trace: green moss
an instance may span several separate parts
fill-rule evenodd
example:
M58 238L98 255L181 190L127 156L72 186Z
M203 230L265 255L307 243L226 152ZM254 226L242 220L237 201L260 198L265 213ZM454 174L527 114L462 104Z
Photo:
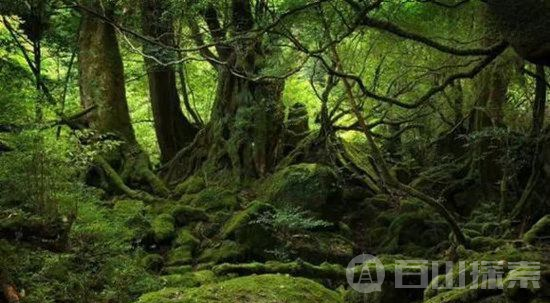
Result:
M339 180L336 174L331 168L318 164L306 163L288 166L277 172L263 183L262 189L265 194L266 201L278 207L291 206L296 206L309 211L319 214L323 217L332 218L338 213L337 209L342 206L340 202L341 201L342 189L339 184Z
M301 278L296 278L283 275L260 275L237 278L219 283L207 285L192 289L170 288L156 292L143 295L138 302L141 303L190 303L194 302L209 303L233 303L238 302L271 303L289 302L296 303L307 303L311 302L322 303L334 303L343 302L338 294L325 288L319 284L310 280Z
M190 247L184 246L180 247L179 247L171 249L168 253L167 258L167 265L172 266L187 265L192 263L193 259L193 253Z
M215 247L205 249L202 253L198 258L199 262L206 263L212 262L217 263L239 261L242 257L245 252L244 248L233 241L224 241Z
M161 281L165 287L170 287L187 288L196 287L212 283L216 281L216 276L212 271L206 270L201 270L203 271L189 272L181 274L173 274L162 276L160 277Z
M523 240L527 243L531 244L544 237L548 237L550 234L550 215L546 215L541 219L523 236Z
M208 221L209 218L205 212L201 209L192 207L185 205L177 205L171 209L172 216L174 217L178 226L184 226L192 222L203 221Z
M182 246L186 246L191 248L194 249L200 242L191 232L189 229L184 228L179 230L175 239L173 242L173 246L178 247Z
M537 297L539 293L542 294L543 290L540 286L540 280L539 282L539 287L535 288L532 282L528 280L526 287L521 285L520 282L522 277L530 276L529 274L525 275L525 272L532 272L535 270L532 268L524 267L522 268L520 267L509 272L503 282L504 288L504 293L507 297L517 301L526 300L529 298ZM542 268L542 272L544 272L544 268Z
M143 213L145 209L145 205L142 201L134 200L117 200L114 204L113 210L113 214L116 216L128 219L131 219Z
M345 264L354 257L353 248L354 247L352 242L344 237L335 233L325 232L318 232L314 233L305 233L300 235L296 235L288 242L288 248L295 253L297 257L310 262L327 261Z
M208 187L192 197L189 202L192 206L203 208L207 210L235 210L239 205L238 201L237 196L234 192L227 190L221 187L214 186L212 187Z
M194 175L189 177L183 182L178 185L175 190L176 194L180 195L187 194L194 194L199 192L205 188L206 186L205 182L203 178L199 176Z
M426 303L461 303L478 302L483 299L494 296L497 296L503 291L499 289L483 289L479 288L471 289L468 286L464 289L453 289L446 292L440 294L428 300L423 301Z
M149 254L141 258L139 264L144 268L148 270L155 271L159 271L162 267L164 263L164 260L162 256L158 254Z
M175 232L175 220L171 215L167 214L161 214L154 219L152 223L152 227L154 235L155 240L159 243L163 243L169 241L174 238Z
M259 202L252 202L248 207L248 208L238 213L226 222L222 229L221 233L221 237L225 239L226 238L235 234L236 231L240 229L247 228L250 222L258 217L261 213L272 211L273 207L267 204Z

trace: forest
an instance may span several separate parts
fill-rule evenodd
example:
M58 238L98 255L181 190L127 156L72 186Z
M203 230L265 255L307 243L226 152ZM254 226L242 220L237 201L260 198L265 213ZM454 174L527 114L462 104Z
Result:
M550 85L550 0L0 0L0 303L130 303L422 303L550 303L550 121L547 107Z

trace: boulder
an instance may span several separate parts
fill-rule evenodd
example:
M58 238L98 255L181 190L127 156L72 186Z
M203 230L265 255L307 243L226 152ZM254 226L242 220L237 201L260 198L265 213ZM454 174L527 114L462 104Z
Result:
M304 163L289 166L277 172L265 181L263 185L266 201L271 204L277 207L299 207L325 218L335 219L335 215L339 213L338 208L342 207L341 203L342 189L337 175L331 168L320 164L308 163Z
M210 284L195 288L167 288L160 291L149 293L140 297L138 303L189 303L193 302L210 303L233 303L238 302L271 303L281 302L304 303L314 302L319 303L340 303L344 302L336 292L327 289L314 281L302 278L296 278L285 275L254 275L250 276L237 278L218 283Z

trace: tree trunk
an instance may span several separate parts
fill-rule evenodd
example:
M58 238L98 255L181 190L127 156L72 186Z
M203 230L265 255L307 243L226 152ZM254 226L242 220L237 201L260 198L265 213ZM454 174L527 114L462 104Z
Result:
M161 154L161 162L166 163L174 157L176 153L192 141L197 132L197 128L184 116L181 106L176 84L176 77L173 63L177 58L174 51L161 46L174 47L174 31L171 18L167 12L167 3L163 0L142 0L142 25L144 34L155 39L162 45L144 44L145 60L148 76L150 98L154 119L156 135Z
M87 120L95 131L101 134L112 134L129 144L137 144L136 138L131 123L126 97L123 64L114 27L91 14L86 12L82 12L82 21L79 38L79 56L80 76L79 80L81 101L84 109L96 106L96 110L88 114ZM85 3L92 9L96 9L99 14L105 14L107 18L113 19L113 12L107 9L103 11L97 9L101 7L98 1L92 0Z
M107 162L114 167L124 180L149 184L155 192L165 195L169 192L151 170L148 156L141 148L137 142L131 122L126 97L123 64L114 27L91 13L83 10L79 39L79 57L80 75L79 80L81 101L84 108L95 106L95 110L86 115L86 119L94 131L103 136L107 135L112 136L122 142L118 150L107 155ZM113 10L107 6L101 6L98 0L86 1L83 5L101 15L105 15L108 19L113 19ZM115 186L117 182L112 182Z
M489 65L478 75L476 83L474 85L474 108L470 117L470 122L469 133L480 132L493 128L499 128L504 126L503 115L503 108L507 100L508 89L514 69L514 65L521 60L514 54L510 52L506 52ZM502 156L502 143L496 138L491 136L480 138L472 152L472 159L473 169L479 173L479 181L486 195L491 195L497 193L497 183L502 181L503 171L498 159ZM494 24L491 23L490 12L484 11L481 17L485 24L485 36L483 41L485 45L491 45L499 38L495 31Z
M512 46L521 57L535 64L550 66L550 1L546 0L487 0L489 11L503 36Z
M261 45L260 40L246 38L254 28L254 18L252 14L250 0L231 0L231 28L234 38L232 44L218 43L217 48L219 60L226 63L216 65L218 72L217 92L206 134L206 138L191 149L181 153L170 165L166 178L172 181L177 181L186 177L186 167L201 167L212 172L229 169L237 180L264 176L275 167L280 138L283 128L284 112L281 100L285 81L277 79L255 79L262 71L263 67L260 62L264 62L267 57L271 55L270 50ZM224 39L225 32L219 28L215 11L210 7L205 15L212 37L218 41ZM204 161L204 165L198 165L192 161Z

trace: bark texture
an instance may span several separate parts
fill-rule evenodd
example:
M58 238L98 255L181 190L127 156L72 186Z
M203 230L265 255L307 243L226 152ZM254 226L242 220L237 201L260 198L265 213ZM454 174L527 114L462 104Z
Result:
M192 141L197 132L197 128L184 116L181 106L176 84L176 78L174 66L177 57L174 51L168 48L174 46L174 31L167 1L163 0L142 0L142 25L144 34L155 39L160 44L145 43L144 48L146 65L148 77L150 98L154 119L156 135L161 154L161 162L165 163L174 157L176 153Z
M182 180L194 169L201 167L211 171L230 170L237 179L264 176L275 167L281 134L283 129L284 111L281 101L284 81L270 78L258 78L264 68L263 63L272 53L274 49L268 49L261 44L260 38L252 39L246 36L251 35L255 25L255 18L262 14L257 12L253 17L250 0L231 0L230 25L231 43L222 42L228 34L220 26L218 15L213 7L208 7L203 14L212 37L218 43L216 47L217 60L210 60L218 70L218 80L216 96L211 115L211 119L204 137L194 141L194 146L179 153L169 166L166 178L172 181ZM200 45L204 40L195 29L195 40ZM202 54L211 59L213 53Z
M112 21L114 16L112 7L108 5L102 5L98 0L90 0L82 3L94 13L82 10L82 21L79 36L79 56L80 76L79 80L81 99L84 108L94 107L96 109L87 114L86 118L91 127L100 135L108 135L113 136L121 142L120 148L115 152L104 155L107 159L97 159L99 167L104 167L106 163L114 168L117 174L125 181L146 184L155 192L164 195L168 195L168 190L150 169L150 164L148 156L142 149L138 143L132 126L126 97L124 71L115 29L112 25L97 16L102 15ZM110 178L112 184L120 190L119 182L103 169L103 174Z
M80 75L79 80L81 101L86 109L96 105L96 110L88 114L88 121L92 127L101 134L113 134L125 141L132 144L136 143L135 135L131 123L126 97L124 71L115 30L113 26L86 12L82 12L82 21L79 38L79 57ZM103 11L97 1L91 0L83 4L112 19L113 11L107 8Z

